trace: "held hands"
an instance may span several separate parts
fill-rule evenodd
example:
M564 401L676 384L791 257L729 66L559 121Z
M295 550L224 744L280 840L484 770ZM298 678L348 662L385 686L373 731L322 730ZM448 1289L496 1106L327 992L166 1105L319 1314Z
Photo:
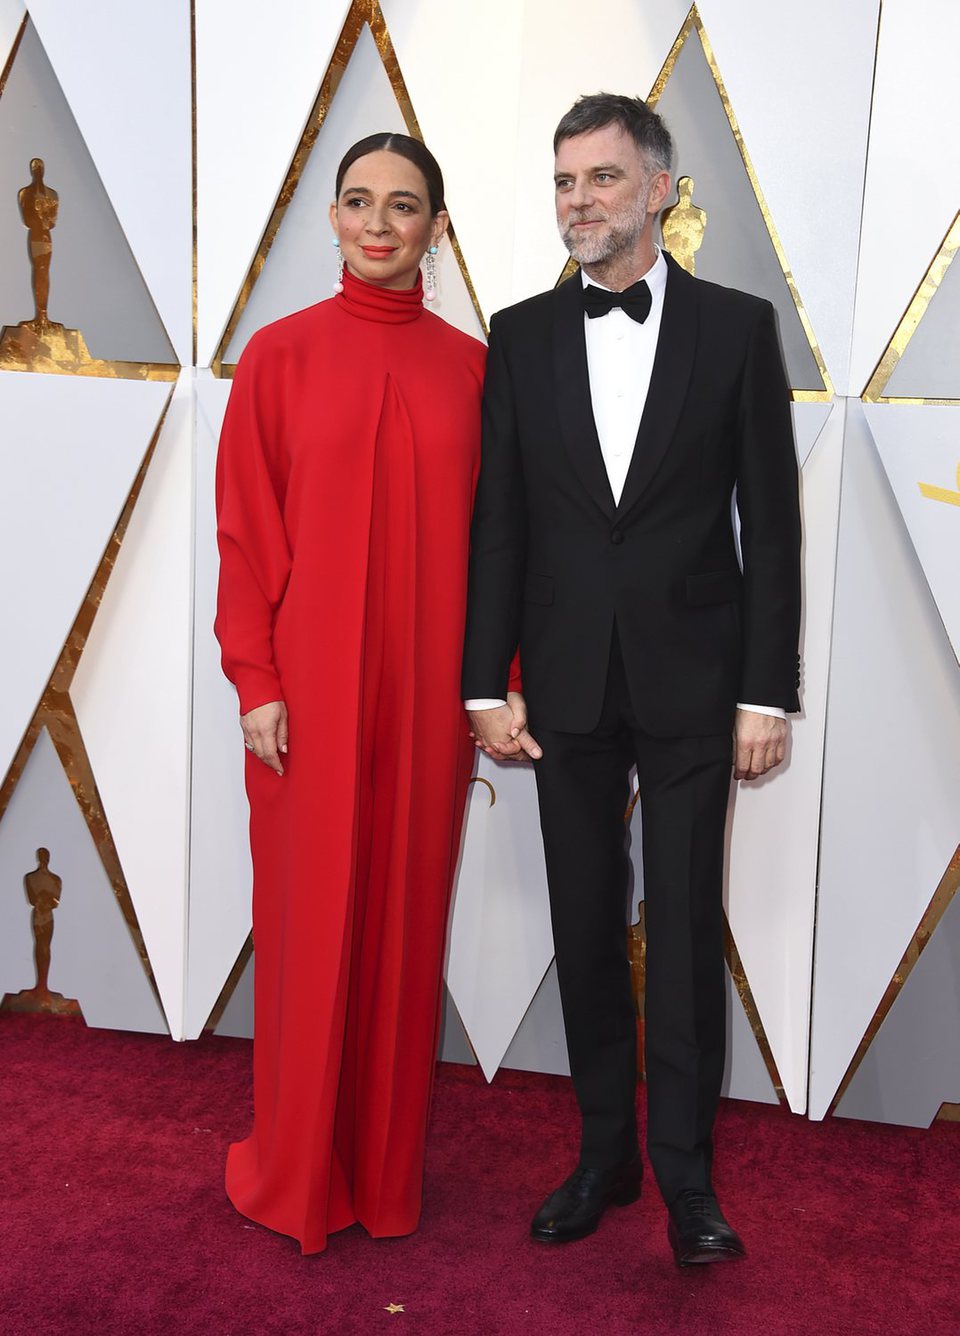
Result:
M541 759L542 750L527 730L527 716L524 698L519 692L508 692L506 705L498 707L468 712L471 730L476 746L494 759Z
M784 760L787 734L787 722L779 717L737 709L733 740L733 755L734 775L737 780L751 780L759 778L780 764Z
M241 716L241 726L243 731L245 746L280 776L285 773L279 756L288 751L288 720L286 704L282 701L273 701L258 707Z

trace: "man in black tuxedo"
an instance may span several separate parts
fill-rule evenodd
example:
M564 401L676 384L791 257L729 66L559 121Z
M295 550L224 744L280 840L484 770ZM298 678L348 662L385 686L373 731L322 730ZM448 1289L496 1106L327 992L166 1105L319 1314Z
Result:
M653 243L655 223L671 189L672 142L662 120L639 99L600 94L580 99L561 121L554 142L557 217L563 240L582 270L557 288L499 313L491 322L480 475L472 533L463 693L478 744L493 757L531 756L535 763L559 979L572 1075L583 1122L579 1165L536 1213L531 1234L544 1242L570 1241L592 1232L607 1206L635 1201L642 1181L635 1115L636 1032L627 953L628 859L624 821L631 765L637 765L641 798L647 939L646 1044L649 1160L669 1211L668 1237L680 1265L742 1256L743 1244L720 1211L711 1183L712 1131L724 1064L725 1019L722 914L723 844L731 764L738 779L755 779L783 761L787 712L799 710L800 532L797 471L789 399L772 308L767 301L692 278ZM524 694L507 692L510 663L519 644ZM741 525L742 573L737 554L731 503L735 490Z

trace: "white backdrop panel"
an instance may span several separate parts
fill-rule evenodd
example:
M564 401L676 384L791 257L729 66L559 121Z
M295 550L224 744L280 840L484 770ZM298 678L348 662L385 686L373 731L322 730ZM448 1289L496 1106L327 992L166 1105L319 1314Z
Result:
M728 916L790 1107L800 1113L806 1106L808 1036L824 730L828 682L845 405L838 401L806 462L802 477L805 538L803 576L804 616L802 636L802 714L793 716L787 765L761 781L736 785L731 834Z
M960 7L951 0L885 0L880 28L865 191L850 381L851 392L860 394L888 343L957 210L960 173L960 83L956 76L956 55L960 42Z
M453 904L446 969L447 984L484 1074L491 1080L554 956L534 777L528 764L498 763L480 755L477 773L482 781L470 785L462 851ZM497 793L492 805L489 783Z
M524 5L513 0L487 0L483 5L451 0L383 0L382 8L417 119L426 142L437 157L445 178L446 200L479 301L486 317L514 299L511 282L514 241L513 207L519 176L529 176L529 168L518 163L517 125L522 72L522 37ZM550 193L549 175L541 187Z
M82 5L65 5L56 0L31 0L30 13L181 363L189 363L192 355L192 186L190 0L152 0L132 6L124 0L88 0Z
M244 758L236 692L221 672L219 647L213 634L219 561L216 545L214 482L217 442L231 382L213 378L208 372L200 372L196 384L196 502L191 823L186 1009L184 1026L187 1039L199 1035L250 930L252 873L247 829L248 809L243 780Z
M198 187L197 207L198 307L198 358L200 366L209 365L275 202L332 53L348 7L344 0L308 5L299 0L273 0L268 13L260 0L198 0L196 11L197 69L196 94Z
M699 9L745 143L837 392L847 392L861 212L879 0L850 0L839 6L832 0L810 0L802 6L791 6L788 18L761 0L702 0Z
M822 1118L957 845L960 817L960 672L885 475L859 402L851 399L847 414L828 721L826 738L811 1049L810 1116Z
M656 5L639 5L633 0L605 0L601 19L584 24L582 11L557 12L560 8L549 0L528 0L524 7L523 57L517 143L517 179L514 210L515 246L511 287L497 304L502 306L553 286L568 256L557 234L554 206L552 137L558 121L579 95L605 90L646 96L674 42L690 7L686 0L664 0ZM507 212L496 209L496 226Z
M957 577L960 554L960 455L957 408L943 406L867 405L864 410L887 476L956 655L960 658L960 582ZM941 490L947 500L923 494L921 483Z
M190 734L192 539L192 371L183 371L175 388L173 400L104 598L75 677L71 694L103 803L138 917L172 1036L183 1036L184 970Z
M805 464L823 428L833 409L834 404L815 402L791 403L791 410L798 461L802 469Z
M0 612L7 648L3 668L4 709L0 718L0 774L5 774L27 727L114 528L169 393L169 385L149 383L0 372L0 417L4 424L0 453L3 471L4 521L0 528Z

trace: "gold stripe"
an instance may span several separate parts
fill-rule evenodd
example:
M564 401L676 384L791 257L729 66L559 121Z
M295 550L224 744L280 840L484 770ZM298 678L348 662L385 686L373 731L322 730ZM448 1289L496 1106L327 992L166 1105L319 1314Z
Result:
M352 0L334 51L277 199L243 283L211 365L214 376L232 378L233 366L222 361L231 342L304 171L318 136L365 25L369 28L409 134L424 141L383 14L378 0ZM487 325L452 225L448 234L476 314L485 334Z
M960 492L926 483L920 482L918 486L922 495L926 498L960 507Z
M773 219L748 152L728 94L722 79L711 44L703 26L695 4L690 16L696 29L729 123L784 276L822 379L824 388L819 391L803 390L804 402L829 402L833 398L834 388L807 312L799 292Z
M789 1108L784 1088L755 1000L726 915L724 910L725 954L730 973L778 1100L782 1107Z
M941 1106L934 1120L953 1122L960 1122L960 1103L952 1103L944 1102Z
M883 392L945 275L960 245L960 210L955 216L893 335L862 394L863 401L870 403L891 403L911 405L946 405L960 403L960 398L915 398L892 396L884 396Z
M219 1024L253 953L253 936L251 931L247 937L213 1007L209 1016L203 1027L204 1032L213 1032Z
M69 366L60 365L52 360L14 359L5 354L0 359L0 372L28 372L36 374L107 378L173 383L177 380L181 369L179 364L115 361L95 359ZM9 325L0 331L0 336L8 330L17 328Z
M2 96L11 70L15 60L29 20L29 15L25 13L0 75L0 96Z
M909 976L960 886L960 846L958 846L946 869L934 894L889 983L834 1096L827 1111L827 1117L834 1112L844 1096L864 1057Z
M655 109L667 83L673 72L681 51L698 17L695 3L691 8L657 77L646 99L647 104L651 109Z
M563 282L577 273L580 267L578 263L571 255L567 260L556 282L555 287L559 287Z

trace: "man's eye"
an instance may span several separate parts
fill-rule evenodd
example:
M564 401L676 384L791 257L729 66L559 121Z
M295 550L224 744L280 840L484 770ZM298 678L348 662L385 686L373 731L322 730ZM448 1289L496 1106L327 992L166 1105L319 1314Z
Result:
M604 181L613 179L610 173L598 173L596 177L597 181Z
M354 197L347 201L347 208L360 208L364 203L364 201L358 197Z
M571 185L570 179L564 178L556 180L556 189L560 190L569 189Z

